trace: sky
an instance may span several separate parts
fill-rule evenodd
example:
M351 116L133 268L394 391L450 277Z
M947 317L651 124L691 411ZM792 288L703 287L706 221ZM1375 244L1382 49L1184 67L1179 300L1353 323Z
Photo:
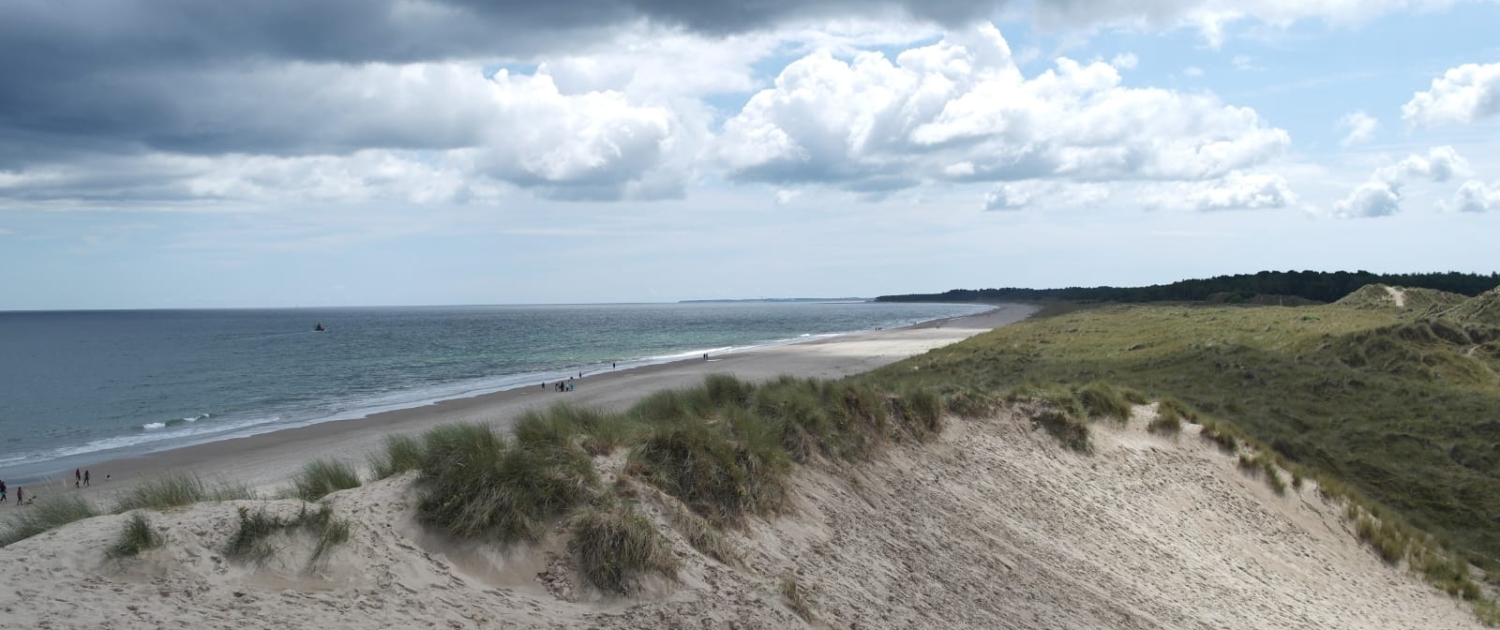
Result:
M876 295L966 288L1136 285L1269 269L1494 272L1500 253L1500 3L1495 0L681 0L263 0L236 4L204 0L8 0L0 5L0 310L645 302L691 299Z

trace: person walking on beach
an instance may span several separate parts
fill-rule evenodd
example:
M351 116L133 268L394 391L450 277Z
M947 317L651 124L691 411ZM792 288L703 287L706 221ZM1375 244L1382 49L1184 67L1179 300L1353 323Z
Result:
M83 486L87 488L90 484L90 472L85 469L83 479Z
M75 469L75 489L81 487L81 479L82 481L81 469Z
M0 503L6 502L7 498L7 491L6 484L0 479Z
M24 489L18 486L17 491L17 506L24 504Z

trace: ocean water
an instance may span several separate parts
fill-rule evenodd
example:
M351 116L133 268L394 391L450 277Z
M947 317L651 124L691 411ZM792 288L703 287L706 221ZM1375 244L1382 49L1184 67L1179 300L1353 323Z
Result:
M0 479L33 478L104 460L426 404L433 401L504 390L608 368L615 361L623 368L718 352L908 324L983 311L983 306L945 304L795 303L734 302L685 304L46 312L0 312Z

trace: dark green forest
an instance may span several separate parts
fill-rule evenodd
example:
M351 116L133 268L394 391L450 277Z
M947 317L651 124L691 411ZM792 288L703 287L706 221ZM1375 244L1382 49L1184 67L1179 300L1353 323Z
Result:
M1274 298L1299 298L1316 302L1333 302L1368 284L1382 284L1413 288L1429 288L1472 297L1500 285L1500 273L1478 274L1452 272L1400 274L1377 274L1369 272L1263 271L1255 274L1224 275L1206 279L1195 279L1142 287L1074 287L1051 289L1010 288L956 289L942 293L879 296L874 301L887 302L979 302L984 303L1053 300L1088 302L1203 302L1241 303Z

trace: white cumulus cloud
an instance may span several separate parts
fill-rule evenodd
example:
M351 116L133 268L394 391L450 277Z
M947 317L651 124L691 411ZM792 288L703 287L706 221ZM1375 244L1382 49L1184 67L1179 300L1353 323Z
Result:
M1210 94L1187 94L1161 89L1124 87L1116 66L1102 62L1084 64L1062 57L1053 68L1031 78L1022 75L999 31L987 25L965 33L952 34L937 44L903 51L893 61L878 53L865 51L846 61L826 52L813 53L786 66L770 88L755 94L740 112L726 122L715 153L734 180L828 183L859 191L900 189L931 181L1010 181L1032 179L1064 179L1081 181L1214 179L1278 156L1291 140L1285 131L1267 125L1253 109L1226 105Z
M1418 92L1402 109L1403 118L1409 125L1435 127L1444 125L1471 123L1500 114L1500 63L1484 65L1470 63L1450 69L1443 76L1433 80L1428 91Z
M1184 210L1204 212L1227 210L1247 210L1284 208L1295 204L1298 199L1283 176L1272 173L1250 173L1235 171L1219 179L1200 182L1156 183L1144 185L1135 197L1146 207L1173 210Z
M1400 211L1399 185L1381 181L1370 181L1357 187L1344 199L1335 204L1335 215L1345 218L1390 216Z
M1446 205L1447 208L1463 212L1480 213L1500 209L1500 182L1490 184L1477 180L1471 180L1464 183L1455 194L1452 202Z
M1026 207L1030 201L1030 193L1014 185L1001 185L995 187L986 194L983 208L989 211L1019 210Z
M1468 176L1472 171L1467 161L1450 146L1440 146L1430 149L1426 155L1411 154L1395 164L1376 169L1369 181L1358 186L1344 199L1334 204L1334 212L1336 216L1348 218L1390 216L1400 211L1401 189L1413 179L1441 183L1456 177Z
M1427 155L1411 154L1396 164L1378 169L1374 172L1373 179L1399 184L1413 178L1421 179L1440 183L1456 177L1466 177L1472 173L1469 163L1450 146L1440 146L1429 149Z
M1366 143L1373 139L1375 132L1378 127L1378 119L1368 114L1361 109L1342 116L1337 123L1337 128L1346 133L1340 144L1347 147Z
M1267 173L1248 174L1235 172L1219 181L1203 186L1185 196L1187 203L1195 209L1202 211L1240 209L1258 209L1283 208L1295 203L1297 198L1283 176Z
M657 173L655 168L674 149L674 114L666 107L633 104L620 92L598 91L563 95L549 75L512 75L503 69L493 77L495 115L478 162L481 169L489 175L519 185L538 188L545 195L564 198L607 199L626 197L649 198L680 195L682 182L672 174Z

